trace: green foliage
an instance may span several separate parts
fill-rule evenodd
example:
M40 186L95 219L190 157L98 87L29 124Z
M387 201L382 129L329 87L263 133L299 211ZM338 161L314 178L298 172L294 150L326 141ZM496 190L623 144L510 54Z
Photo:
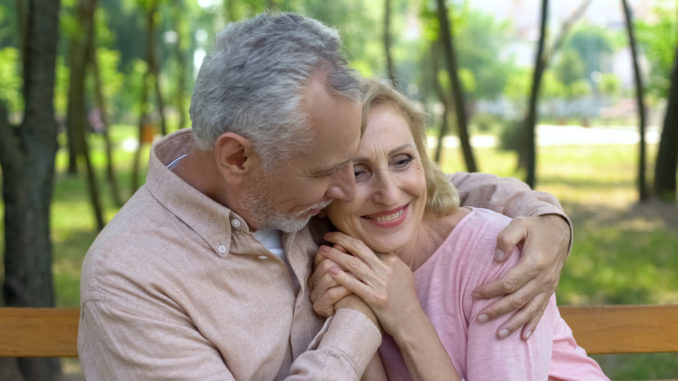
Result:
M648 92L662 98L667 97L670 84L671 71L673 67L676 51L678 44L678 19L676 16L676 9L675 2L671 2L664 0L659 0L656 5L654 11L656 18L656 22L650 22L636 21L635 26L637 33L637 40L649 62L651 67L649 71Z
M604 68L602 62L604 58L614 52L615 48L613 35L607 29L602 27L583 22L576 25L563 45L563 50L574 50L582 61L584 66L583 70L585 79L590 80L593 72L601 72L609 70L611 68Z
M55 113L63 119L66 118L68 103L68 96L70 73L68 66L65 63L64 57L57 57L57 65L55 75L54 103L55 109Z
M21 92L23 81L20 75L20 53L18 49L9 47L0 50L0 101L5 102L10 112L18 112L23 110L23 98Z
M11 2L7 1L6 3L0 4L0 47L12 46L17 47L19 45L17 29L18 29L18 21L16 15L15 2Z
M522 142L524 134L524 127L525 123L521 120L509 120L504 123L503 127L500 132L499 139L499 148L505 151L509 151L520 152Z
M610 97L616 97L620 94L621 90L621 80L615 75L611 73L605 73L600 76L598 84L599 92Z
M471 99L493 99L499 96L505 88L508 77L514 69L514 64L510 58L503 57L499 54L508 41L510 33L510 25L506 22L498 22L490 15L468 7L461 16L463 21L455 30L455 41L460 68L468 70L473 74L475 85L473 89L464 88Z
M104 48L98 48L97 50L102 86L102 90L104 94L104 101L107 102L107 108L108 112L114 114L118 112L118 108L112 101L119 98L119 95L126 92L121 91L124 89L127 90L127 87L124 87L125 83L125 76L123 72L118 71L120 59L120 52Z
M562 52L558 57L558 59L553 68L553 72L555 76L561 83L564 97L568 99L573 99L587 94L591 91L586 80L585 64L581 59L577 52L573 49L569 49Z

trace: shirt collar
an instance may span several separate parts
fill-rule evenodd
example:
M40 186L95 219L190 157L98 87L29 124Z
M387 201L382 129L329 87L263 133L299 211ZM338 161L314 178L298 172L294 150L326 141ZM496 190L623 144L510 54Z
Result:
M227 256L231 249L233 231L249 232L249 228L244 219L226 207L213 200L190 185L167 168L168 164L178 157L188 152L194 143L191 129L184 129L167 136L155 143L150 151L149 168L146 183L148 190L155 199L192 229L220 256Z

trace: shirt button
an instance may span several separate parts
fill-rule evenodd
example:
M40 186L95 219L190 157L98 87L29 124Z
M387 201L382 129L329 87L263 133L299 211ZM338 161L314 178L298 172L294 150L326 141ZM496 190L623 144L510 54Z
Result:
M226 248L224 245L220 245L217 250L218 250L218 252L222 254L226 252L227 249Z
M241 222L237 219L232 219L231 221L231 225L235 228L239 228L241 224Z
M268 257L264 255L260 255L259 257L258 255L258 259L262 260L266 260Z

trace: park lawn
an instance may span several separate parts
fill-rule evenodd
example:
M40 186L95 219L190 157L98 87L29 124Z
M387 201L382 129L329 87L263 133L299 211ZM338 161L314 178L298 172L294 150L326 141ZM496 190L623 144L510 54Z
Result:
M662 204L636 205L635 200L636 146L610 145L606 146L558 146L540 147L538 155L537 189L549 192L558 197L574 222L575 236L571 255L563 271L557 295L560 304L589 304L612 303L626 304L659 303L678 303L678 206ZM52 212L52 236L54 244L54 271L57 305L61 307L77 307L79 303L79 283L82 260L90 244L97 234L95 220L90 208L84 180L65 174L66 156L61 150L57 157L57 169ZM664 378L678 376L678 354L652 354L648 355L632 355L596 356L611 379ZM491 148L480 148L475 151L480 170L503 176L522 176L515 171L516 154ZM133 127L116 127L112 129L116 150L115 160L124 195L132 194L129 187L132 152L122 149L124 139L133 136ZM110 220L117 210L113 204L103 176L105 159L101 137L92 136L93 160L98 168L106 219ZM443 153L442 166L446 173L465 169L458 149L449 149ZM144 174L148 155L147 145L142 153ZM656 147L650 147L649 152L654 153Z

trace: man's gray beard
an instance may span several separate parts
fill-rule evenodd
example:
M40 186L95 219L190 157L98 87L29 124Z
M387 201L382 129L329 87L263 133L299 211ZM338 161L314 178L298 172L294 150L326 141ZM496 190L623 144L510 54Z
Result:
M266 188L266 185L262 182L254 182L247 191L242 203L245 208L249 210L255 220L262 226L260 229L274 229L289 233L297 232L303 229L312 216L304 217L298 217L295 215L287 215L276 212L275 207L272 202L272 193L270 188Z

